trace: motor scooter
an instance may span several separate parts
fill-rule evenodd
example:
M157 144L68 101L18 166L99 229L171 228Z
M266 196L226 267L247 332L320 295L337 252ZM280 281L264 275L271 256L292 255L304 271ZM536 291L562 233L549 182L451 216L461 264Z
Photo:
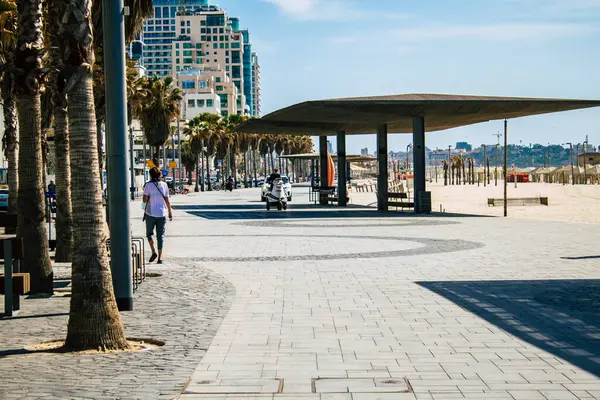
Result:
M229 190L231 192L233 190L234 186L234 182L232 178L229 178L226 182L225 190Z
M278 210L287 210L287 196L283 188L283 183L281 179L277 179L272 182L272 186L270 191L266 193L265 200L266 198L266 208L268 212L273 204L276 206Z

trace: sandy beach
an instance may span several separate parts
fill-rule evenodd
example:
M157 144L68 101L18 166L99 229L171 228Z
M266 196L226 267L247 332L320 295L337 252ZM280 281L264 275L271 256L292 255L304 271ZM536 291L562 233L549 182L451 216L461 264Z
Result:
M549 197L549 206L509 206L509 218L600 224L600 185L570 185L539 183L518 183L516 189L514 183L508 183L508 198L533 197ZM502 180L495 187L493 179L490 186L477 185L444 186L442 182L427 183L427 189L432 192L432 209L437 212L441 210L450 213L457 213L496 216L503 216L503 206L487 206L487 198L502 198L503 194ZM364 205L376 203L376 193L358 193L353 190L351 194L352 203Z

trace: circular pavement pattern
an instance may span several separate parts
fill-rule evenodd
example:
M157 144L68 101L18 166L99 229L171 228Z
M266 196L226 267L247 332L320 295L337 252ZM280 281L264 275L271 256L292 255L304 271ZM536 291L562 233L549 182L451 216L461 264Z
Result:
M258 227L297 228L335 228L380 227L409 226L424 226L451 225L460 224L459 222L422 219L407 220L400 222L396 221L390 221L390 219L371 220L367 221L358 219L347 219L343 220L353 223L336 223L341 220L304 220L298 221L280 220L258 221L247 221L234 223L233 225L244 226Z
M330 239L333 237L337 239L342 238L357 240L369 239L372 240L385 240L416 243L422 246L395 250L344 253L322 254L287 255L268 255L248 257L208 257L192 258L198 262L257 262L280 261L310 261L356 259L365 259L380 258L447 253L477 249L485 246L481 243L457 239L435 239L412 237L377 236L327 235L267 235L263 234L255 235L241 235L194 235L195 238L208 237L214 238L219 237L229 238L234 237L248 238L249 236L256 237L262 237L279 238L283 237L296 238L317 238ZM187 236L182 235L180 236L169 236L174 238Z

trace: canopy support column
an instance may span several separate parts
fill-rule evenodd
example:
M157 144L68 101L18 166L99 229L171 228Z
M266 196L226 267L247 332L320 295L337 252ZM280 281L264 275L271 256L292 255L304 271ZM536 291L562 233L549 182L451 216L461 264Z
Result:
M338 176L338 205L342 207L346 207L346 200L347 196L346 185L347 176L346 165L346 136L344 131L337 132L337 154L338 158L337 162Z
M387 197L388 193L388 147L387 138L388 128L387 124L379 124L377 127L377 150L378 166L377 189L377 197L378 211L388 211L388 201Z
M432 210L425 210L421 209L420 195L426 190L426 161L425 138L425 121L424 117L413 117L413 139L414 147L413 145L414 167L414 191L415 213L418 214L429 212Z
M319 136L320 165L320 187L324 187L327 186L328 180L328 160L327 156L328 152L327 136ZM327 205L328 203L327 194L324 190L320 194L320 205Z

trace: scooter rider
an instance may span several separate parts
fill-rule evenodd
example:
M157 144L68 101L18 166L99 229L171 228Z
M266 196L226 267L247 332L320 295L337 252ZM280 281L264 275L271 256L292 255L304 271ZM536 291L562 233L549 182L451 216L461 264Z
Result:
M270 189L272 192L274 181L277 179L281 179L281 175L278 171L278 169L273 169L272 174L271 172L270 176L267 181L270 185Z

